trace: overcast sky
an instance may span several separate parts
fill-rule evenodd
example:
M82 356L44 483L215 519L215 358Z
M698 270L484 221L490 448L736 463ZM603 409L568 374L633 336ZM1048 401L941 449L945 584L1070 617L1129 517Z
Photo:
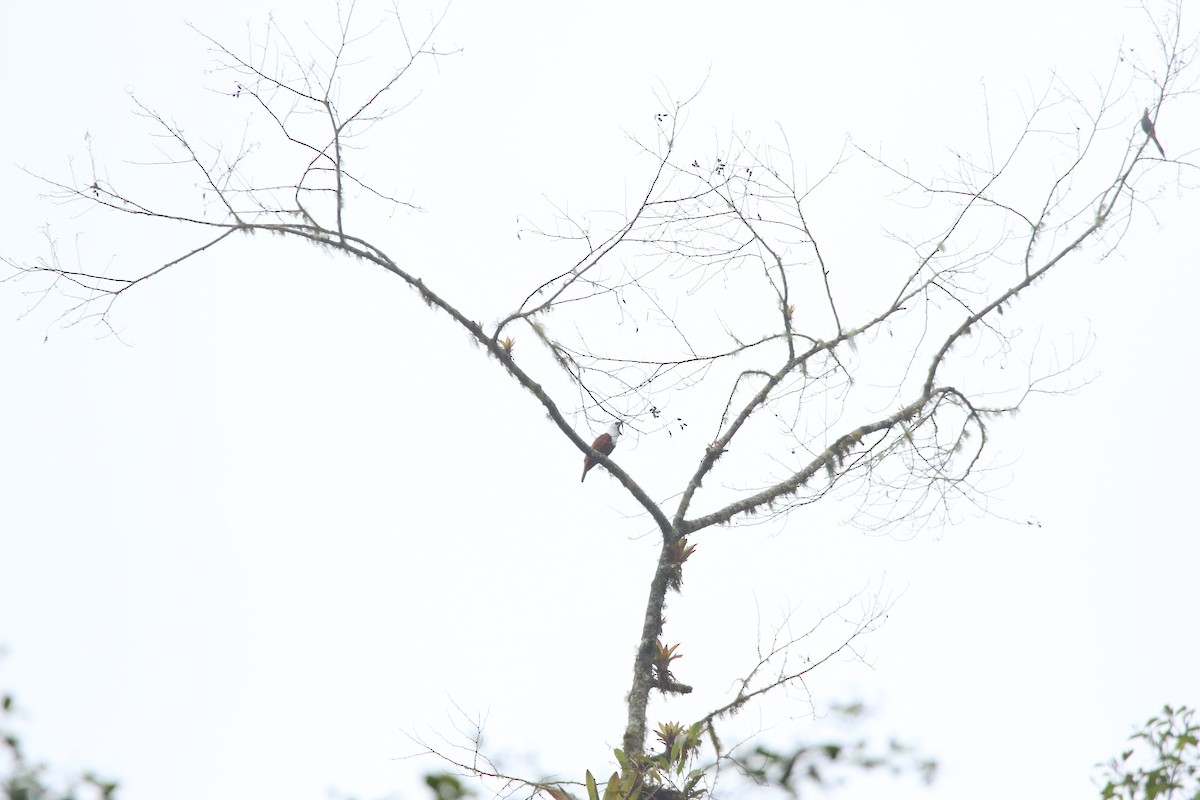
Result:
M524 394L452 324L383 272L296 244L259 237L231 245L128 294L112 315L119 334L56 322L67 301L33 294L34 281L0 284L0 645L0 689L16 694L28 751L64 770L92 768L121 780L125 800L226 798L421 797L419 776L441 765L416 758L413 736L454 748L464 721L486 717L485 743L505 764L571 779L608 770L625 721L624 697L657 542L615 482L597 471L580 487L579 456ZM950 526L875 536L848 524L853 500L799 511L782 524L705 531L670 616L696 696L659 710L662 718L690 720L717 703L788 610L809 621L865 587L893 602L886 624L862 643L863 660L836 659L813 676L805 696L745 712L736 729L784 745L829 734L829 705L859 699L875 713L861 733L906 740L942 763L933 788L903 778L886 789L893 798L1095 797L1093 765L1120 751L1133 726L1167 703L1198 705L1196 455L1194 298L1200 295L1194 234L1200 200L1173 184L1191 173L1164 166L1140 185L1145 200L1116 253L1083 252L1038 287L1022 311L1050 353L1086 353L1073 395L1040 398L993 430L988 517L963 505ZM1109 81L1121 46L1152 59L1145 16L1121 2L901 3L491 3L463 0L450 7L435 43L461 52L415 71L406 90L414 101L359 158L425 210L380 221L369 233L474 319L495 320L519 302L532 277L575 260L518 238L518 219L551 220L555 210L622 209L647 177L631 137L652 138L659 97L701 92L687 125L698 150L735 131L767 140L786 131L802 176L826 171L849 137L931 173L984 142L989 109L997 132L1057 75L1084 96ZM2 255L24 261L45 257L48 222L66 264L129 271L176 254L194 235L174 225L114 225L107 215L39 200L45 188L18 168L60 178L83 169L87 133L106 168L169 200L195 183L178 170L137 166L159 158L129 91L205 142L237 142L248 107L229 98L195 27L235 47L259 36L272 5L259 1L75 3L8 3L0 10ZM632 436L617 454L634 477L704 444L702 436ZM873 241L914 216L883 196L830 224ZM1163 111L1158 130L1168 155L1188 159L1200 116L1187 98ZM1117 70L1123 135L1132 137L1153 87ZM328 22L329 2L280 3L275 18L302 40L304 21ZM428 7L402 5L413 30L428 24ZM862 780L841 796L875 797L881 786ZM367 68L387 56L386 36L365 53Z

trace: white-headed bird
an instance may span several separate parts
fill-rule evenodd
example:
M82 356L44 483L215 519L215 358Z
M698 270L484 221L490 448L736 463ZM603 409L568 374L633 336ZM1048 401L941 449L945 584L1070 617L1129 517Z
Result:
M612 453L620 436L622 422L616 421L610 426L609 430L596 438L592 445L593 449L607 456ZM589 453L584 460L584 467L581 482L585 479L588 472L597 463Z

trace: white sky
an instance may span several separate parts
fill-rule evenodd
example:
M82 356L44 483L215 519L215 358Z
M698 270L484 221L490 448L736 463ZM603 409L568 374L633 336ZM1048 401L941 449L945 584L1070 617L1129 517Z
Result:
M323 798L331 787L363 797L421 797L418 776L439 763L396 758L414 752L408 734L455 739L456 709L485 717L492 753L571 778L606 770L622 729L631 660L657 544L607 475L578 484L579 456L498 368L393 278L304 247L262 239L238 243L133 292L116 307L121 341L86 326L56 327L57 298L28 314L30 282L0 285L0 644L0 687L18 696L28 750L60 768L93 768L122 781L122 798ZM959 512L960 524L910 537L869 536L844 524L850 505L798 512L784 525L706 531L668 618L686 656L678 672L699 691L655 718L691 719L719 701L753 656L755 637L791 608L804 620L867 585L896 600L886 625L864 643L869 665L835 660L809 683L817 708L861 698L877 713L865 731L905 739L941 761L941 779L928 791L907 778L889 787L890 797L1092 797L1093 764L1119 751L1132 727L1166 703L1200 705L1195 478L1193 299L1200 295L1194 235L1200 202L1169 187L1178 174L1168 167L1141 186L1155 201L1107 261L1085 253L1040 286L1024 312L1064 354L1095 337L1079 378L1097 378L1075 396L1043 399L995 429L995 510L1037 528ZM709 77L688 128L698 148L735 130L769 140L781 126L812 176L829 166L847 136L932 173L982 140L985 89L995 121L1041 90L1054 71L1083 94L1108 77L1120 42L1144 49L1145 19L1119 2L797 4L468 2L455 2L436 41L464 51L413 77L420 96L368 153L372 167L429 211L383 222L370 233L470 315L495 320L555 255L515 237L517 216L549 221L552 202L574 210L619 209L645 178L628 134L653 136L654 93L685 95ZM190 235L171 226L109 227L109 217L36 200L40 186L16 167L64 177L88 130L113 173L153 175L162 198L193 180L122 164L154 158L125 89L208 141L237 141L244 107L213 93L204 44L183 21L237 46L272 8L264 2L2 5L0 10L3 255L30 260L46 253L37 228L51 221L68 263L129 270L175 252ZM784 744L825 735L802 701L747 712L738 726ZM632 438L617 454L636 478L700 439ZM1183 156L1200 119L1185 102L1159 119L1167 154ZM844 229L876 237L900 216L886 198L866 198ZM328 20L327 3L277 6L282 24ZM1134 83L1127 99L1130 132L1151 87ZM841 796L872 797L880 787L863 780Z

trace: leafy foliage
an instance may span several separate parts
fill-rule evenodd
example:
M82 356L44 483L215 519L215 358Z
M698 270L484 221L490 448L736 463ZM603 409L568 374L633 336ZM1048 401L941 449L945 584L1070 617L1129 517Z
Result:
M1129 737L1135 745L1104 765L1107 780L1101 791L1101 800L1149 800L1182 798L1186 800L1200 800L1200 725L1195 722L1195 709L1165 705L1161 714L1150 718L1143 728Z
M465 800L474 794L473 790L464 784L459 776L445 772L427 774L424 778L424 782L433 792L435 800Z
M800 797L806 785L828 789L842 784L850 773L866 773L883 770L897 776L908 773L916 774L926 785L936 778L937 760L919 754L914 747L893 739L884 747L872 746L865 738L851 741L830 740L823 743L807 744L784 751L761 745L756 746L747 754L735 754L730 759L739 771L760 786L777 788L793 798ZM861 704L852 704L833 708L836 714L851 722L865 712Z
M29 760L25 754L18 737L11 726L15 710L15 704L11 694L5 694L0 701L0 789L3 800L76 800L79 796L111 800L115 798L118 785L115 781L105 780L90 772L84 773L80 778L68 782L65 788L58 790L49 782L47 765ZM79 793L81 789L85 791L83 795Z
M78 778L66 781L66 787L60 790L52 785L48 766L28 759L12 726L12 721L16 708L12 694L5 694L0 697L0 795L0 800L116 800L118 783L87 772ZM467 800L475 794L457 775L443 772L427 774L423 780L433 794L432 800Z
M735 755L732 760L743 773L760 785L777 787L792 797L800 797L805 784L825 788L829 788L843 782L847 771L869 772L884 769L895 775L914 771L926 785L932 782L936 774L937 764L935 760L920 756L909 746L895 740L890 741L885 750L873 750L864 739L852 742L829 742L798 747L789 751L776 751L765 746L756 746L748 756Z

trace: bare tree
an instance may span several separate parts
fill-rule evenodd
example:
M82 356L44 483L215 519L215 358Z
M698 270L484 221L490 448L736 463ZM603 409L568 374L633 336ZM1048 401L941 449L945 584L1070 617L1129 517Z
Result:
M53 199L186 226L200 238L171 258L135 274L111 275L62 265L55 252L38 263L4 259L18 277L38 278L72 298L62 320L108 323L116 300L200 255L260 232L298 239L388 271L470 338L531 397L584 459L600 464L623 486L662 540L633 664L623 745L606 797L701 795L708 768L687 769L707 741L714 766L731 756L718 730L723 720L758 698L797 684L835 653L853 652L856 640L879 624L887 607L884 598L867 592L852 616L842 607L830 615L851 619L845 638L821 659L795 660L796 636L769 643L726 701L692 724L659 723L659 750L647 749L649 698L692 691L671 669L679 653L663 632L667 597L682 589L685 564L705 529L778 518L831 495L854 499L857 523L870 528L944 522L953 504L981 502L980 480L993 419L1018 411L1033 394L1068 391L1071 359L1014 376L1009 364L1033 364L1005 314L1052 272L1111 253L1147 200L1138 188L1143 176L1165 164L1140 122L1144 100L1150 117L1191 90L1192 48L1181 39L1179 8L1155 28L1161 49L1153 66L1122 57L1106 83L1086 98L1053 81L1036 97L1021 129L979 156L958 155L939 178L925 178L851 141L816 181L802 180L786 135L762 144L734 135L702 157L686 142L685 114L697 98L665 99L641 148L647 167L632 208L601 223L566 215L524 231L575 248L573 259L532 287L515 309L490 310L492 322L440 293L435 281L390 255L357 221L372 204L397 209L409 201L366 180L360 138L403 109L412 66L449 54L432 45L436 22L415 38L396 15L373 34L390 36L401 61L365 90L355 91L342 77L363 42L351 8L338 18L340 35L317 61L299 53L272 22L262 44L243 54L209 38L223 92L251 104L271 128L270 150L287 158L255 173L257 149L209 147L163 113L138 103L174 167L184 167L197 189L192 210L164 207L108 177L93 157L88 175L64 181L46 178ZM891 235L894 256L886 263L859 263L826 246L837 224L823 209L826 196L852 169L884 183L891 199L921 210L915 232ZM574 420L622 423L637 436L686 425L707 425L707 445L681 475L639 476L620 466L622 447L602 453ZM688 392L707 416L683 421L667 411L677 392ZM669 332L647 345L635 332L647 320ZM515 781L476 759L462 768ZM602 792L589 775L586 788L594 799ZM564 788L529 783L558 797Z

